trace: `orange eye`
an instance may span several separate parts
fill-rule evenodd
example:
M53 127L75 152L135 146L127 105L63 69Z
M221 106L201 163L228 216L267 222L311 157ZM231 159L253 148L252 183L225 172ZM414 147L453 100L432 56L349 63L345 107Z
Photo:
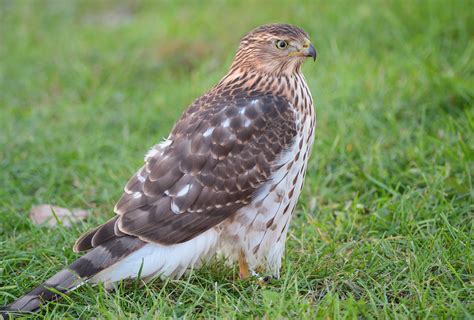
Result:
M277 48L282 50L286 48L287 48L288 44L286 41L282 40L277 40L276 42L276 46Z

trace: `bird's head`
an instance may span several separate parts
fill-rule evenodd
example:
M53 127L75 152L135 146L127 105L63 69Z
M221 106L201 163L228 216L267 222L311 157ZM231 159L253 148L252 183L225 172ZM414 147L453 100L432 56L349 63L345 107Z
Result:
M287 24L271 24L258 27L247 34L242 38L233 63L231 69L237 68L247 70L251 70L268 74L277 75L290 75L300 70L300 66L307 57L316 58L316 51L314 47L310 42L308 34L303 30L295 26Z

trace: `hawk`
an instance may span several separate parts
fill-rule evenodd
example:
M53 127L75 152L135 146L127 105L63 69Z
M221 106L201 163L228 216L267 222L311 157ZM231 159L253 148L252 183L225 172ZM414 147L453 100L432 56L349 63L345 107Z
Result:
M307 33L298 27L286 24L271 24L258 27L242 38L229 71L212 89L193 102L175 124L168 138L151 148L145 157L144 164L128 182L121 197L114 208L116 215L106 223L88 232L77 240L73 251L86 253L67 267L27 294L6 307L10 311L36 311L43 302L59 298L58 292L67 293L86 282L93 283L102 282L108 287L123 279L140 277L146 281L154 276L178 278L188 269L196 268L216 254L222 254L230 261L238 262L242 279L249 277L258 267L278 278L290 220L301 191L314 138L315 112L311 94L300 67L307 56L316 59L316 52Z

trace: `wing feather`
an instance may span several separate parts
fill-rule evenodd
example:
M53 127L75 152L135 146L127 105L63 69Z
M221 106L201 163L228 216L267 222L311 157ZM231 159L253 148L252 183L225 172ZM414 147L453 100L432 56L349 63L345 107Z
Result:
M130 179L125 188L125 192L115 206L116 217L80 238L76 244L76 250L82 251L98 245L114 236L133 235L145 241L163 244L172 244L184 242L211 228L231 216L239 209L249 203L258 190L271 178L271 174L277 167L280 154L288 149L296 134L295 111L289 103L282 98L266 95L245 96L241 95L236 98L214 97L208 101L199 99L186 111L177 123L166 141L153 147L145 158L145 165Z

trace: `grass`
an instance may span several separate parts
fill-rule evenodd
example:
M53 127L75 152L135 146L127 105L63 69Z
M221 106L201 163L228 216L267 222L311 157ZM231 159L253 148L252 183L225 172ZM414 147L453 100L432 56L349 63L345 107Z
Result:
M142 155L165 135L187 105L215 83L225 73L241 35L259 24L277 21L295 23L308 31L320 55L316 64L306 63L304 70L318 109L317 136L305 186L289 236L281 279L262 287L253 281L237 281L237 270L216 261L178 281L156 281L141 289L134 284L109 293L100 288L83 287L66 299L47 305L37 317L59 318L168 318L472 318L474 313L473 240L474 105L474 14L471 1L450 1L282 2L272 5L254 2L220 1L212 4L164 2L22 1L0 0L0 304L5 304L41 282L77 257L70 249L80 233L112 216L112 208L129 176L142 164ZM27 216L31 206L42 203L91 209L92 217L70 229L49 229L32 225Z

